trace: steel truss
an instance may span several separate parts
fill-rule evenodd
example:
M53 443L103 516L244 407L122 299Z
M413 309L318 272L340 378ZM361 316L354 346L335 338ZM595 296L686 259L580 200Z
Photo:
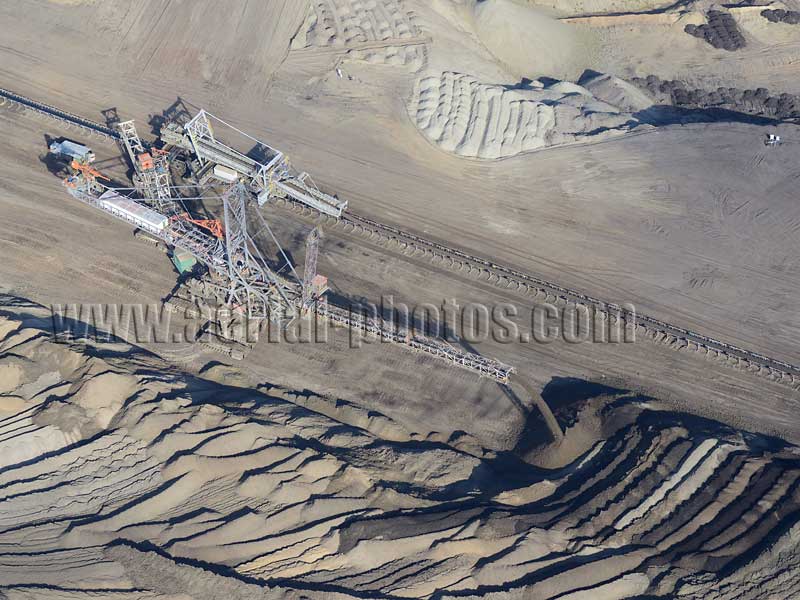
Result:
M215 281L203 282L206 288L215 288L218 294L232 311L247 315L256 320L269 318L277 320L289 315L295 315L302 306L303 287L300 283L287 280L270 269L247 231L246 210L249 194L240 183L232 187L223 194L226 240L220 240L187 221L173 220L162 230L150 231L166 243L190 252L214 274ZM332 323L358 330L367 335L390 341L439 358L457 366L505 383L514 369L494 360L458 350L443 342L398 329L394 324L319 302L317 306L317 313ZM109 190L121 195L135 190L111 188L94 181L82 180L77 186L66 188L75 198L108 214L138 226L138 222L110 209L99 197Z
M423 336L415 335L410 331L399 328L394 324L379 318L371 317L357 311L350 311L321 302L318 306L318 313L332 322L359 331L368 336L402 345L414 350L428 354L444 360L454 365L474 372L483 377L488 377L502 383L507 383L514 369L493 359L459 350L442 341Z
M248 234L247 227L247 207L250 195L241 183L230 187L223 195L225 239L229 285L227 303L235 308L247 308L247 314L252 318L270 318L277 320L295 314L302 294L300 285L289 281L275 274L269 267L257 246Z
M203 109L184 127L191 141L193 151L202 163L210 162L222 165L234 170L247 178L253 192L257 194L261 194L268 191L273 181L283 176L284 172L288 170L288 166L282 153L274 149L208 113ZM264 153L273 155L266 165L226 145L215 138L212 123L212 119L253 141L258 149Z
M317 268L319 252L319 245L322 234L321 228L317 225L309 234L306 241L306 250L302 290L302 308L304 312L309 309L315 300L314 280L317 275Z
M292 174L285 155L202 110L184 126L185 136L171 123L162 130L162 140L194 153L201 165L210 168L212 164L224 165L240 174L240 181L228 188L221 198L224 212L224 239L211 235L190 220L169 218L164 228L148 230L169 245L186 250L209 269L212 277L203 279L200 286L234 313L262 323L264 319L280 321L316 306L318 314L331 322L420 351L500 382L507 382L513 369L494 360L458 350L444 342L398 330L391 323L333 307L313 296L313 285L319 248L319 231L314 229L308 239L304 277L301 281L259 211L258 216L287 261L296 280L290 280L272 270L248 231L247 209L255 193L261 206L272 197L289 197L328 215L340 217L348 204L319 191L306 174ZM117 123L117 129L139 177L136 189L153 208L167 218L179 213L179 204L190 199L172 195L167 157L158 153L150 155L136 132L133 121ZM110 208L99 198L109 190L117 194L133 191L106 187L91 178L79 178L67 185L68 191L76 198L96 208L139 226L134 219ZM261 162L222 143L215 136L212 121L220 123L255 142L258 156L264 154L270 160ZM139 159L149 154L150 162Z
M137 176L135 183L141 194L157 210L165 214L175 214L175 204L171 197L169 164L167 154L154 148L149 151L142 142L136 130L134 120L116 123L122 143L126 149Z
M174 127L166 128L161 137L168 143L177 144L194 153L202 164L212 163L222 165L236 171L248 184L261 207L273 197L288 197L305 204L325 214L339 218L347 207L347 202L324 193L314 186L307 174L294 172L291 168L287 157L279 151L205 111L202 110L183 127L188 138L188 143L176 134ZM248 139L254 143L259 155L264 154L268 160L262 161L237 151L216 138L213 124L222 126Z

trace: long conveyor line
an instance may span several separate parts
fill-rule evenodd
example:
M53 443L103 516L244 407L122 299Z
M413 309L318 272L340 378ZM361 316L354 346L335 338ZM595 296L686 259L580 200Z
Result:
M630 317L651 336L673 338L678 342L691 343L698 350L715 352L723 358L735 358L744 361L744 369L750 366L763 367L771 375L778 379L788 379L793 386L800 385L800 367L681 327L677 326L638 312L634 315L627 314L625 308L559 285L549 281L442 244L348 211L339 219L329 219L340 227L352 227L372 235L413 245L432 255L450 258L452 263L457 261L473 264L500 278L549 293L563 303L582 303L615 317ZM49 105L35 101L10 91L0 88L0 97L99 134L118 139L118 134L107 127ZM304 205L288 200L302 210L314 210Z

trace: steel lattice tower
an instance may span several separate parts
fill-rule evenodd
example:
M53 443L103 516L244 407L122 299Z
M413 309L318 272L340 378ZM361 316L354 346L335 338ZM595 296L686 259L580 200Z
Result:
M316 225L309 234L306 241L306 251L303 280L302 299L302 304L303 310L308 310L314 299L314 279L317 274L317 267L319 252L319 245L322 235L322 231L320 227Z
M137 185L143 197L158 211L167 214L175 213L174 202L171 197L169 165L166 155L154 149L150 153L145 147L137 133L134 121L117 122L116 126L138 177Z
M271 270L247 232L247 207L250 195L244 185L240 183L232 186L223 195L226 256L228 265L228 286L226 303L234 310L247 310L247 315L252 318L268 318L279 320L286 315L295 313L300 294L297 285L288 281L277 275Z

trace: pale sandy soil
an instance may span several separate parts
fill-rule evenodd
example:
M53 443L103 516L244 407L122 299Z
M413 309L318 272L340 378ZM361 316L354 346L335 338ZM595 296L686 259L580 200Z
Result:
M260 346L243 362L229 368L191 344L148 344L166 363L122 345L85 354L33 337L42 321L18 326L15 316L0 326L0 491L3 495L0 588L10 598L83 598L89 593L138 598L258 597L381 597L620 598L644 594L706 598L790 597L797 588L797 452L762 434L800 442L795 388L645 339L630 345L478 344L476 350L509 363L546 395L569 435L560 447L549 446L533 399L387 345L350 349L341 331L328 346ZM141 125L181 97L193 108L202 106L290 154L294 163L358 212L615 302L634 302L642 312L800 365L798 290L797 129L725 122L651 127L640 113L649 99L613 77L653 74L702 86L770 87L773 92L796 92L800 28L769 24L752 9L733 10L749 44L730 54L682 32L686 23L701 23L705 1L654 14L612 14L662 8L658 2L539 2L561 22L505 1L348 0L172 3L107 1L83 4L22 0L1 5L0 85L96 120L110 106ZM0 289L37 302L158 302L174 286L175 273L164 255L133 240L125 226L72 201L40 162L46 134L84 138L85 134L0 105ZM333 230L324 244L320 267L341 293L375 300L388 292L404 302L513 302L528 310L533 300ZM605 412L591 402L579 412L580 389L547 394L567 378L593 381L652 395L648 411L631 398ZM277 233L296 257L310 223L269 208ZM117 147L88 137L103 170L124 177ZM582 87L548 77L576 79L585 68L609 74ZM775 130L788 142L773 152L762 138ZM221 388L199 375L242 388Z
M789 143L778 153L766 153L761 141L764 128L725 124L665 128L656 133L610 141L599 146L568 148L488 164L465 161L431 146L409 119L406 100L413 95L416 74L403 67L376 66L352 60L344 64L353 81L338 79L331 67L341 54L289 53L267 96L251 86L232 96L218 85L223 67L206 83L187 77L156 77L157 60L146 69L122 67L130 58L123 47L112 51L98 32L88 52L91 70L70 69L58 48L76 35L56 24L69 16L56 13L83 9L51 9L53 22L40 44L27 44L33 34L23 23L11 29L11 46L26 49L8 53L0 74L23 92L69 106L89 117L110 106L141 120L181 95L196 106L203 104L290 153L297 164L314 173L319 183L349 199L356 210L455 242L612 300L633 301L644 311L781 358L798 360L796 315L791 309L797 272L792 253L796 204L791 192L798 145ZM474 63L480 80L487 80L487 57L479 55ZM432 65L441 51L434 41L430 49ZM453 62L466 62L466 54L457 52ZM784 136L791 140L792 128L784 128ZM16 18L6 10L6 21Z
M6 372L0 406L0 487L2 491L0 589L8 599L109 597L190 599L226 596L237 598L478 598L626 598L649 592L691 598L787 597L798 587L795 514L799 507L800 458L795 447L639 401L610 390L561 414L573 423L551 469L537 469L507 454L458 450L441 442L417 440L388 418L372 413L373 425L382 417L384 436L308 408L325 399L273 387L264 391L225 386L178 372L154 356L123 344L56 345L49 334L48 310L5 296L0 325L0 365ZM766 537L775 540L768 552L760 545Z
M294 389L307 388L387 413L421 436L437 435L447 439L456 431L467 431L491 449L513 449L532 407L525 397L516 405L495 384L387 346L376 348L349 349L348 336L341 331L328 346L282 344L260 348L244 361L252 385L268 382ZM43 168L35 170L1 205L8 224L0 238L9 251L0 266L1 277L15 293L47 303L157 303L174 287L174 269L161 253L133 239L126 227L65 197L56 179ZM794 389L712 361L640 338L635 344L504 344L489 342L476 345L479 351L517 366L521 374L542 387L559 377L608 378L699 413L800 441L795 421L797 398ZM491 305L507 302L517 305L522 316L529 312L535 301L418 260L411 260L356 238L331 230L323 246L320 270L329 275L336 289L377 303L384 294L413 306L456 298L463 306L473 301ZM43 128L53 135L70 134L49 122L7 112L0 119L0 128L15 140L15 161L0 164L4 180L40 152ZM295 256L301 256L304 235L310 224L278 210L270 217L281 240ZM154 344L152 348L196 369L220 357L180 345ZM94 141L99 161L118 152L113 145ZM55 222L63 225L52 230L41 225ZM108 168L109 174L123 175L121 168Z

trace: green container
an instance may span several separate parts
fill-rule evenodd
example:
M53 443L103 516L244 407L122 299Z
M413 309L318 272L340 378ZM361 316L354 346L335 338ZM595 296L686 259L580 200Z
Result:
M189 252L179 248L174 248L172 255L172 260L174 265L181 274L191 271L196 264L196 258Z

